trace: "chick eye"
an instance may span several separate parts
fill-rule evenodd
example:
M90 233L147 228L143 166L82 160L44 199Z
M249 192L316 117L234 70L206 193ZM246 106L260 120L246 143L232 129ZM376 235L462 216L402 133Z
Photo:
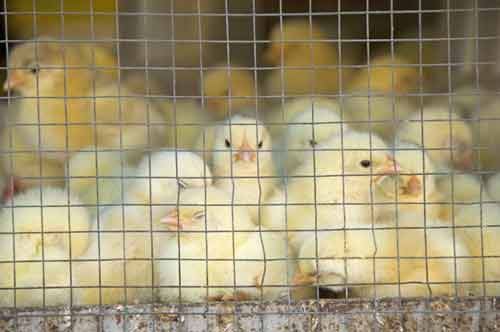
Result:
M261 141L258 143L258 147L259 149L263 147L263 141Z
M313 140L315 139L310 139L312 140L309 140L309 144L311 147L315 147L317 145L317 141Z
M371 166L371 161L369 160L362 160L360 163L361 166L365 168L367 168Z
M205 212L203 211L199 211L193 214L193 219L198 220L200 220L204 218L205 216Z
M31 65L29 68L30 72L34 75L36 75L39 71L40 69L38 65L34 64L35 65Z
M231 142L227 139L225 139L225 146L228 148L232 147L231 146Z

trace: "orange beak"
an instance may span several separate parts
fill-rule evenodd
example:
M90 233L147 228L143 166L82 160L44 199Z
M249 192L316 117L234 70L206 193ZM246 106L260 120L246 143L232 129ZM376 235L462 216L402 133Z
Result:
M292 283L294 285L311 285L316 283L318 275L314 274L297 272L293 278Z
M182 230L184 226L185 226L191 223L191 220L185 218L179 217L178 210L174 209L164 217L160 219L161 223L166 225L166 227L170 230Z
M23 84L24 84L24 80L18 77L20 76L13 74L11 74L5 81L3 87L4 91L12 90L15 89Z
M381 167L376 170L376 175L373 180L374 182L378 182L379 181L385 177L391 175L395 175L399 174L400 170L400 167L398 163L394 160L392 156L387 155L387 160Z
M238 152L235 156L235 160L237 161L252 162L256 160L256 153L254 149L250 146L246 138L245 138L242 144L239 148Z
M453 162L454 166L459 170L467 171L472 169L474 165L474 155L472 150L471 150L464 152L460 158L455 159L455 156L454 157L455 160Z
M422 190L422 186L421 182L417 176L414 175L410 177L404 188L404 193L405 195L416 196L421 194Z

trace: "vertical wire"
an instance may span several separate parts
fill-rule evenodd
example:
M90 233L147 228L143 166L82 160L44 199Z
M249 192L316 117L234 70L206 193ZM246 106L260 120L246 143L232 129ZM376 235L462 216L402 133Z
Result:
M484 310L487 295L488 295L486 284L486 266L484 248L484 234L483 230L489 226L484 224L483 217L483 182L480 180L480 193L479 200L480 222L479 226L480 234L481 266L481 281L480 281L483 293L483 301L481 301L481 310ZM479 10L478 1L474 0L474 21L475 19L474 30L474 62L475 87L476 91L479 91L480 87L479 81L480 77L479 63L480 59L479 46ZM480 123L481 125L480 115L481 93L477 94L476 115L479 114L478 133L478 137L480 137ZM478 281L474 279L474 283Z
M12 290L14 313L14 330L17 332L19 328L17 299L16 254L16 243L15 214L14 210L15 202L15 194L7 205L10 207L11 215L12 237L12 267L13 277ZM8 13L7 0L3 0L3 5L5 13L4 16L5 49L6 54L7 74L6 80L10 83L10 78L8 62L9 58L9 45L8 22ZM9 117L8 126L2 130L8 129L9 135L9 159L10 173L12 173L14 169L14 162L12 152L14 148L13 143L13 139L12 124ZM8 107L11 108L12 102L11 90L9 86L7 90L7 95ZM8 181L13 181L12 174ZM17 124L17 120L16 118L15 124ZM18 126L14 125L14 129Z
M448 113L449 139L450 144L449 148L450 154L450 160L454 159L453 135L452 116L452 78L451 70L452 72L451 36L451 24L450 15L452 10L450 4L450 0L446 0L447 10L446 22L447 26L447 41L448 45L447 50L447 58L448 62L447 67L448 71L447 75L448 81L448 88L447 92L448 96ZM454 184L455 178L455 172L452 168L451 173L451 197L452 205L451 216L452 228L453 250L454 277L454 281L453 285L455 294L455 301L458 296L458 291L457 282L458 278L457 271L456 246L456 234L455 213L454 204L455 188ZM456 318L455 316L455 324L458 324Z
M123 142L123 115L121 101L121 86L122 82L121 75L121 63L120 42L116 43L117 75L118 80L117 83L117 93L116 100L118 108L119 120L119 142L120 156L121 178L123 178L124 162L123 153L124 149ZM128 304L129 306L127 283L127 273L126 268L127 264L126 245L126 235L125 208L124 204L121 204L122 247L123 259L123 279L124 283L123 285L124 303L126 304L124 307L124 317L128 317ZM119 11L119 1L115 0L115 9L114 13L116 38L119 39L120 33L120 25L119 20L120 16ZM128 320L124 318L123 330L126 331L128 324ZM121 181L121 196L124 197L123 181Z
M68 159L69 151L69 137L68 114L68 90L67 86L68 74L68 67L66 54L65 35L64 0L60 0L59 3L60 8L61 40L63 63L63 71L64 75L63 84L63 96L65 123L64 121L65 131L65 155ZM71 186L70 182L64 177L66 184L68 225L69 249L69 276L70 286L69 290L70 296L70 306L73 302L72 290L72 246L71 213ZM65 167L66 174L69 174L68 170L69 168L69 163L65 163L64 167ZM40 159L40 163L42 163L42 159Z
M233 265L232 263L233 282L231 286L233 288L233 292L236 292L236 274L235 259L236 255L235 234L235 221L234 208L236 192L234 174L234 165L232 155L233 155L232 124L232 99L228 97L228 108L229 112L228 117L229 135L229 139L231 143L230 150L231 155L230 162L230 180L232 184L231 188L231 215L232 221L231 225L232 243L232 253ZM229 16L229 0L225 0L224 6L226 45L226 64L230 69L230 58L231 54L230 45ZM228 68L228 95L232 96L231 81L231 72ZM227 182L227 178L221 180ZM226 177L225 173L223 177ZM241 209L240 205L239 209Z

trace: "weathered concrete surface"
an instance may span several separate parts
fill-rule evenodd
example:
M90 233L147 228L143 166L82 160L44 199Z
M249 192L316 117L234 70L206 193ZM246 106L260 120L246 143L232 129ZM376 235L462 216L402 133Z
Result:
M5 332L15 331L20 332L34 331L61 332L65 331L86 332L90 331L123 332L211 331L220 332L240 331L249 332L255 331L290 332L317 331L440 331L500 331L500 306L495 298L436 298L434 299L423 299L341 300L304 301L293 303L274 302L216 303L208 305L171 305L99 306L70 308L66 307L45 309L0 309L0 331Z

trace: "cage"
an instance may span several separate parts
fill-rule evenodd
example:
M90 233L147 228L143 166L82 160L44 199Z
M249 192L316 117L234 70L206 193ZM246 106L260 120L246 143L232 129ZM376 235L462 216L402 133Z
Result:
M497 298L500 292L500 198L498 145L499 5L496 1L299 0L71 1L4 0L2 4L4 83L1 147L2 208L0 212L0 331L416 331L421 330L496 331L499 324Z

